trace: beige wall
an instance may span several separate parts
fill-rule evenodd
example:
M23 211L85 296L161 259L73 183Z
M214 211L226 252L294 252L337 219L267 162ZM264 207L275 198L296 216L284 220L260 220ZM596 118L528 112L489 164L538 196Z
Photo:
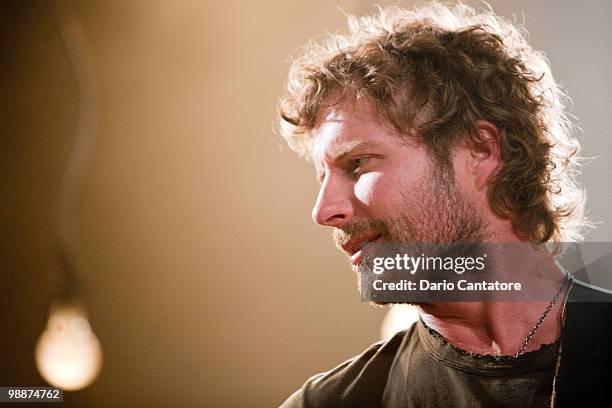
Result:
M79 209L81 235L89 268L82 275L90 319L105 351L104 368L96 384L65 399L80 406L166 406L275 407L310 375L329 368L376 341L383 311L360 304L354 278L344 257L332 246L329 232L314 225L308 216L318 188L311 167L295 158L272 132L275 107L289 63L287 57L311 36L345 27L345 19L333 1L79 1L74 3L88 36L95 62L100 108L97 147L86 179ZM1 82L6 130L3 135L0 177L2 187L2 301L6 365L1 385L35 385L43 382L36 374L30 352L46 320L46 307L52 296L58 268L53 240L60 177L75 130L77 90L59 33L46 2L6 6L2 25L4 55L9 57ZM600 53L564 48L541 24L531 26L533 40L546 49L553 46L571 92L592 86L560 60L564 53L610 62L610 46ZM558 34L568 30L561 22L571 18L572 5L563 3L550 18L550 25ZM505 15L530 7L538 19L546 19L546 8L497 4ZM609 189L595 194L596 218L606 217ZM597 3L599 8L576 11L600 24L610 7ZM586 108L585 132L597 134L604 122ZM610 164L604 163L587 182L611 183ZM371 9L362 2L338 2L345 12L360 12ZM597 83L584 101L599 97ZM610 228L598 240L610 240Z

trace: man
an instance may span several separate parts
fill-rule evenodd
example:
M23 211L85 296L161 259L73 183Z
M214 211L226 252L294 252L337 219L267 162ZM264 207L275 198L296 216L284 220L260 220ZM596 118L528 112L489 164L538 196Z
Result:
M411 11L394 8L381 10L379 15L349 19L350 33L332 36L325 45L312 45L292 64L286 94L280 105L280 129L291 148L313 161L321 187L312 215L316 223L333 228L334 243L347 253L356 272L364 276L364 250L375 244L402 243L518 243L556 243L580 240L589 223L583 216L584 198L573 177L579 147L564 111L563 95L542 55L530 47L519 28L487 11L480 13L462 4L451 8L436 4ZM603 389L610 336L609 303L581 304L575 313L569 310L568 293L578 290L569 277L559 273L554 292L545 300L525 302L418 302L419 321L387 342L378 343L332 370L312 377L282 407L545 406L593 401ZM532 266L520 271L521 278L534 282L540 269ZM593 330L591 342L576 337L582 330ZM498 259L500 265L511 265L513 259ZM593 316L605 316L606 323L595 322ZM583 347L589 347L596 357L588 357ZM578 369L588 381L577 380Z

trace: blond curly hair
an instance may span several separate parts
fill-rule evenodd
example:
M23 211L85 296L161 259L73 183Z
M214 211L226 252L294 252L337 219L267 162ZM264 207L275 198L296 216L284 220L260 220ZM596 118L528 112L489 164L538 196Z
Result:
M496 215L511 220L514 231L521 239L534 242L573 242L581 240L590 223L584 214L585 193L574 178L580 163L578 156L580 145L573 133L573 125L565 110L567 97L552 76L549 63L542 52L536 51L527 43L524 29L494 14L490 8L479 11L462 3L451 6L435 3L412 10L393 7L382 9L376 14L359 18L349 15L349 33L329 35L326 42L310 42L292 63L284 96L279 104L279 130L290 147L307 158L310 154L311 132L325 108L349 98L365 98L383 120L402 134L417 139L425 145L438 163L448 164L450 150L466 138L481 143L473 127L476 120L486 120L496 125L500 132L499 148L502 163L489 182L488 197L490 207Z

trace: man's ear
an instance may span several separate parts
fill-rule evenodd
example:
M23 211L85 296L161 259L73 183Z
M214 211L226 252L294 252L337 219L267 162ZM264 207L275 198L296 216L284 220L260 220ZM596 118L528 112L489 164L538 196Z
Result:
M499 129L493 123L483 120L479 120L474 123L474 129L479 142L470 141L469 148L469 170L472 174L476 189L480 190L486 186L490 177L495 174L496 171L501 164L500 151L499 152L500 134Z

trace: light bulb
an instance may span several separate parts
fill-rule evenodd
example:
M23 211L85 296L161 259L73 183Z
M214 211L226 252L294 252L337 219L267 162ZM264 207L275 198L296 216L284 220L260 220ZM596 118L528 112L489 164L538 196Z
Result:
M81 389L93 382L99 373L102 365L102 351L100 343L91 329L84 309L78 306L65 304L52 307L47 325L36 346L35 353L35 359L37 367L42 377L50 384L68 391Z

